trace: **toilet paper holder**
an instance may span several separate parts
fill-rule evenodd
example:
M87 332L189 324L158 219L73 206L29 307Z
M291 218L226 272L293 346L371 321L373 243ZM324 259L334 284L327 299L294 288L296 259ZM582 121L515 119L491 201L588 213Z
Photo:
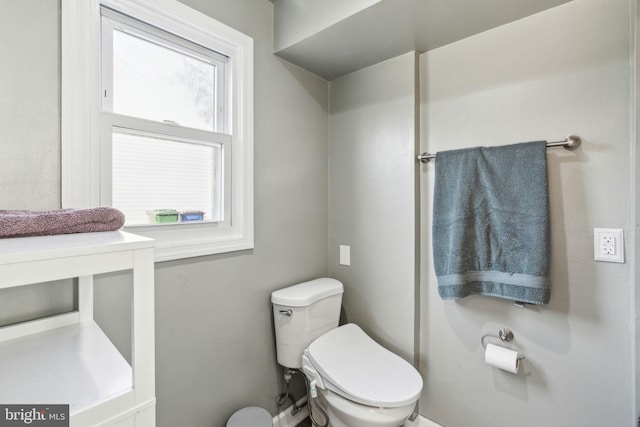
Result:
M497 337L496 335L486 334L481 337L481 343L482 347L486 350L486 346L485 339L490 338L499 339L503 342L509 342L513 341L514 337L513 333L510 329L506 328L501 328L499 331ZM518 360L522 360L526 356L518 354Z

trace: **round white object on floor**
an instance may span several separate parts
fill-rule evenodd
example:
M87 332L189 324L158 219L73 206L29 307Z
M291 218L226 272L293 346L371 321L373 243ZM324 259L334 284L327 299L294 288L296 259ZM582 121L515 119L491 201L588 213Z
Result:
M268 411L259 407L245 407L235 412L229 419L226 425L228 427L272 427L272 418Z

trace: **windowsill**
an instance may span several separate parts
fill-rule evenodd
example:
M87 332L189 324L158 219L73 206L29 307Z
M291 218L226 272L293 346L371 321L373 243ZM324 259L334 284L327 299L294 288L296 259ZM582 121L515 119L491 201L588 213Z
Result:
M161 223L149 223L127 224L125 223L124 227L129 231L136 234L136 229L140 228L161 227L167 227L174 226L185 227L190 225L197 226L203 224L214 225L212 226L220 227L225 225L225 223L220 221L210 220L201 220L195 221L181 221Z
M159 262L238 251L242 250L253 249L253 233L245 229L242 233L238 228L216 222L210 221L208 222L174 223L135 226L125 226L124 231L150 238L155 239L155 262Z

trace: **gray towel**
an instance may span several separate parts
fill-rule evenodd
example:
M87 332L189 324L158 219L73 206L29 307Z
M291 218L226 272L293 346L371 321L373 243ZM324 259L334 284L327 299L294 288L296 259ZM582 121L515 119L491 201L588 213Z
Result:
M546 154L546 142L538 141L498 147L485 147L439 152L436 156L433 213L433 249L435 270L438 280L438 292L443 299L459 298L474 294L489 295L532 304L547 304L550 296L549 277L549 217Z
M5 210L0 210L0 238L6 238L64 234L92 232L114 231L120 229L124 224L125 219L123 213L114 208L102 207L86 209L65 209L49 211Z

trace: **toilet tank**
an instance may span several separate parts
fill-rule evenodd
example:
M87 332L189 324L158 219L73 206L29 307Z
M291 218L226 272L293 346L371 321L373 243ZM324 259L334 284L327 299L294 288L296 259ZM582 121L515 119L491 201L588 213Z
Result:
M338 326L343 290L343 286L340 281L329 278L320 278L284 288L273 292L271 296L273 308L277 356L278 363L283 366L294 369L301 368L303 351L315 339Z

